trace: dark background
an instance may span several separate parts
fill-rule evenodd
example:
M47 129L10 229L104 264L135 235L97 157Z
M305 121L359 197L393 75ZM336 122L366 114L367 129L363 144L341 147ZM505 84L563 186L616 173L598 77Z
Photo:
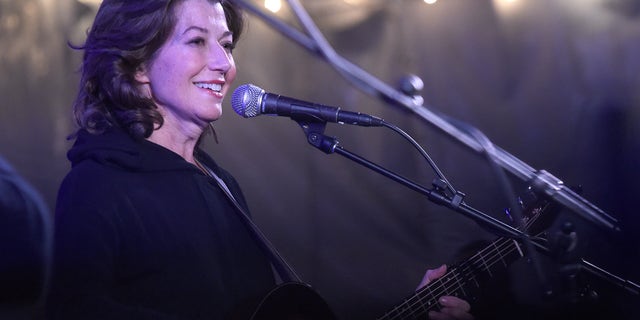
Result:
M636 216L640 155L640 1L628 0L441 0L430 6L418 0L377 1L309 0L301 1L339 54L392 86L405 74L415 74L424 80L423 95L431 109L480 128L493 142L535 168L546 169L571 186L582 186L583 196L619 220L622 231L618 236L607 233L565 211L555 223L571 221L578 227L578 254L625 279L640 282L639 261L640 218ZM425 197L335 154L329 156L309 146L298 124L286 118L259 117L247 120L235 115L227 101L224 118L214 123L220 142L208 139L204 147L239 180L248 198L254 218L298 272L322 294L343 319L375 317L413 291L425 269L456 261L467 246L496 237L465 216L429 202ZM69 168L65 153L72 143L65 139L74 129L70 111L76 88L80 53L69 49L66 42L81 43L95 13L95 6L72 0L0 0L0 152L43 196L52 209L58 185ZM501 220L509 202L486 160L448 137L411 112L391 106L358 90L323 62L250 15L247 32L235 52L239 73L236 84L253 83L268 91L379 116L407 131L425 148L455 187L467 194L466 203ZM343 147L429 187L434 176L427 164L408 143L389 130L329 124L326 134L337 137ZM626 302L639 300L619 289L603 295L617 297L630 320L638 315ZM537 278L531 267L510 270L515 282ZM296 25L286 7L277 18ZM528 183L513 180L517 192L524 190ZM545 274L553 279L553 268Z

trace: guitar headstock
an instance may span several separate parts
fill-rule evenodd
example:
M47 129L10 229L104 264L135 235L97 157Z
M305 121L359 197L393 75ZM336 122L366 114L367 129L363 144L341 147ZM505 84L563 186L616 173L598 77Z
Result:
M522 218L521 222L517 224L517 214L510 208L505 209L505 213L511 221L513 223L517 225L519 230L525 230L530 234L537 234L548 228L558 215L559 209L547 196L536 193L532 187L528 187L523 194L518 197L517 201Z

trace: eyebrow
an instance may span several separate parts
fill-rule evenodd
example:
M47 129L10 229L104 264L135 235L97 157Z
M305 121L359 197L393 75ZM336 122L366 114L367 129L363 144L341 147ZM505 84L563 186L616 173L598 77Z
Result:
M209 29L197 26L190 26L182 33L183 35L192 30L200 31L201 32L205 33L209 33ZM223 38L229 36L233 36L233 32L227 30L227 31L224 32L220 38Z

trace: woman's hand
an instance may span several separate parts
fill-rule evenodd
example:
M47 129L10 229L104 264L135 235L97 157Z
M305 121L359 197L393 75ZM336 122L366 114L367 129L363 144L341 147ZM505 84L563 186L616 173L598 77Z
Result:
M438 299L438 301L441 307L439 311L429 311L429 318L433 320L470 320L475 318L470 313L470 304L465 300L452 296L443 296ZM446 264L439 267L440 268L427 270L417 289L424 287L432 281L444 275L447 269Z

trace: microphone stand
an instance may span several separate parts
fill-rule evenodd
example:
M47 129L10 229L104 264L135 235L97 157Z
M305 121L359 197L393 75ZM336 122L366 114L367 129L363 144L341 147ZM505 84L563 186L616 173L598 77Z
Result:
M325 60L331 65L344 77L365 92L381 99L391 104L411 111L458 142L464 145L477 153L487 155L498 165L520 179L531 184L534 189L544 194L585 219L604 229L616 232L620 231L617 220L564 185L563 181L543 169L536 169L502 149L493 145L488 149L485 145L452 123L444 117L433 112L416 100L391 87L342 57L335 52L324 38L298 0L287 0L299 20L311 37L304 34L288 25L265 13L246 0L236 0L238 4L261 19L282 34L308 50L313 54Z
M336 153L345 157L403 185L428 197L428 199L437 204L442 205L471 218L477 222L486 226L492 227L497 230L514 238L521 238L524 233L484 213L469 206L463 202L465 194L458 191L452 198L447 196L444 191L444 186L435 181L433 189L429 189L389 170L362 157L351 152L339 145L337 138L326 136L324 133L326 122L307 122L299 120L295 120L301 126L307 137L307 141L316 148L328 154Z
M343 148L335 137L329 137L324 134L326 122L310 122L294 119L302 128L307 138L308 143L327 154L338 154L424 195L432 202L449 208L470 218L480 224L497 230L503 235L529 242L539 251L549 255L552 251L538 241L531 241L529 235L468 205L463 201L465 194L459 191L452 197L446 196L444 184L439 183L438 178L433 184L433 189L429 189ZM640 285L620 277L584 259L580 259L576 263L573 271L583 270L620 288L635 296L640 295ZM552 291L546 291L545 294L552 295ZM547 290L551 289L545 284Z
M398 107L408 109L436 128L442 131L451 138L479 154L487 156L494 163L523 181L530 183L532 187L583 218L610 232L620 232L617 220L564 185L562 181L544 169L536 169L487 140L478 139L478 134L473 135L460 129L444 116L437 114L429 109L422 99L415 99L395 89L337 54L322 35L298 0L286 0L302 25L312 37L308 36L262 11L246 0L235 0L237 4L258 17L274 29L318 57L325 60L346 79L366 93ZM464 195L458 192L451 200L437 190L429 190L372 163L340 147L337 140L323 136L324 124L299 123L307 134L309 143L327 153L338 153L371 169L426 195L429 199L483 223L487 223L511 235L517 235L527 242L527 235L483 213L469 207L462 201ZM640 294L640 286L632 282L618 277L582 259L579 264L581 268L635 294Z

